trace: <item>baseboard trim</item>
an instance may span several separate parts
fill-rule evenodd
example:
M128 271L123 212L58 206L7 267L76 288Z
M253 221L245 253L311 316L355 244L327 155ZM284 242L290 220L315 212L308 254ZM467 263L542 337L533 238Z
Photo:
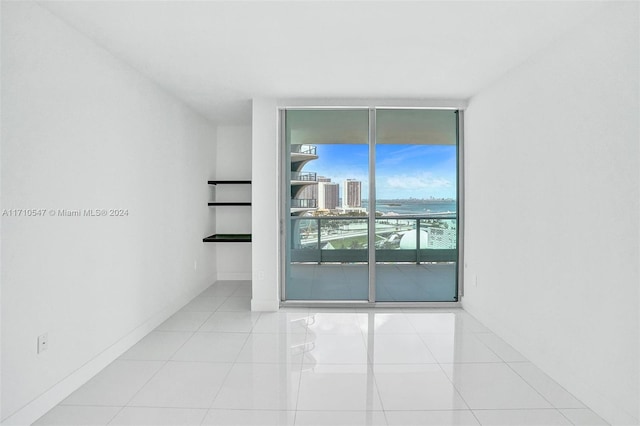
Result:
M248 281L252 279L252 276L251 272L233 273L226 273L222 272L217 274L217 280L226 280L237 281L235 280L242 281Z
M273 312L279 310L279 301L270 299L257 299L253 298L251 301L251 311Z
M56 384L1 422L2 426L30 425L49 411L101 371L158 326L209 286L212 282L207 282L188 294L184 295L157 313L140 325Z

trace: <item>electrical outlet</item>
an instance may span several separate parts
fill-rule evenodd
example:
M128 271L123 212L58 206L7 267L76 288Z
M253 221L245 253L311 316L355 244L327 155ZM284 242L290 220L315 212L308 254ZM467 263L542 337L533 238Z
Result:
M194 271L197 271L197 260L194 260Z
M47 350L49 345L48 340L48 333L46 333L39 336L38 337L37 353L39 354Z

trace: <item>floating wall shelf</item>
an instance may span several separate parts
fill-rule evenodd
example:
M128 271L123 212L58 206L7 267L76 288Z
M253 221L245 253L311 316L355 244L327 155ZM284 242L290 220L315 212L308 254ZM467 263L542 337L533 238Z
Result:
M208 184L212 185L225 184L251 184L251 180L210 180L212 181L208 181Z
M203 239L203 242L251 242L251 238L252 238L251 234L214 234Z
M208 206L249 206L252 204L249 202L210 202L209 201Z
M251 234L213 234L203 239L203 242L251 242L252 238ZM251 180L211 180L207 182L210 185L220 185L224 184L235 185L251 184ZM222 202L214 201L208 203L208 206L251 206L251 202Z

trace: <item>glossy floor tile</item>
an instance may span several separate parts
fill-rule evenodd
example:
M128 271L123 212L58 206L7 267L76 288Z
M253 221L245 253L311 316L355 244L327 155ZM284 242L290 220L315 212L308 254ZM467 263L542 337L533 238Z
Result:
M399 365L377 365L373 367L375 379L378 386L384 410L443 410L468 409L466 402L442 370L438 364L403 364Z
M202 295L197 297L190 302L181 309L182 312L213 312L217 310L220 306L224 304L227 298L218 296L211 297Z
M475 337L474 333L467 333L463 332L454 334L448 333L423 333L420 336L433 355L439 363L498 363L502 361L494 352L481 341Z
M527 410L474 410L474 414L482 425L493 426L512 426L516 425L523 426L560 425L571 425L572 423L558 411L553 409L529 409Z
M218 309L218 311L245 311L245 312L250 310L250 298L247 296L241 297L243 296L235 296L235 292L233 296L229 297L224 303L222 303Z
M162 367L164 363L160 361L116 360L64 400L61 404L66 405L120 406L126 405L130 400Z
M127 405L131 406L185 408L209 408L220 388L231 367L231 364L192 362L177 362L171 361L166 363L160 371L143 387Z
M292 334L306 334L307 330L308 311L303 312L263 312L258 319L255 323L251 333L269 333Z
M269 334L263 333L255 333L250 334L241 351L236 359L236 363L265 363L278 364L282 363L293 364L300 364L302 363L306 342L305 343L306 335L303 333L284 335L276 333Z
M443 364L442 368L471 409L515 409L538 408L552 408L551 404L546 400L528 383L514 372L508 365L501 363L472 363L467 364Z
M158 327L157 326L156 331L197 331L212 314L209 312L199 312L179 311L168 319Z
M176 351L194 334L190 332L168 331L154 331L150 333L120 357L121 359L138 360L169 360Z
M476 426L480 424L474 415L470 410L434 410L430 411L386 411L386 415L388 426L440 426L444 425L461 426Z
M269 410L256 410L258 409L244 410L210 409L202 424L202 425L231 426L293 426L295 423L295 411Z
M600 426L607 425L609 424L605 421L595 413L589 409L561 409L560 412L571 421L574 425L589 426Z
M535 389L556 408L586 408L583 404L534 365L527 362L521 362L519 363L508 363L509 366Z
M607 423L472 316L460 309L284 308L277 312L264 313L250 312L250 281L219 281L203 292L35 423L42 425L288 425L408 426L412 425L602 425Z
M432 352L418 335L401 333L397 334L381 334L373 336L367 343L370 348L368 352L370 357L369 361L374 364L429 364L437 362Z
M204 331L231 332L246 333L251 332L260 315L259 313L250 312L246 311L242 312L236 311L217 311L212 314L204 324L200 327L199 331Z
M366 362L361 364L318 364L311 368L303 370L300 379L300 385L297 409L316 411L324 410L337 411L350 411L383 410L374 377Z
M37 426L42 425L73 426L80 426L107 425L116 415L122 408L117 406L107 406L103 407L95 406L76 406L78 405L68 406L60 405L55 407L33 424Z
M201 424L207 413L206 409L165 408L137 407L126 407L108 424L122 426L173 426L177 425L188 426L197 426Z
M307 336L306 345L304 349L305 356L304 365L313 364L367 364L368 357L367 350L363 336L359 333L354 335L328 334L321 334L315 335L310 332Z
M244 364L238 363L233 366L226 379L222 388L213 402L212 408L231 409L260 409L267 410L271 409L288 410L295 410L300 380L300 367L287 364Z
M475 336L481 341L499 357L506 362L527 362L526 358L493 333L476 333Z
M249 333L231 333L209 332L196 332L191 337L171 358L173 361L195 361L206 362L233 363L238 356L248 338Z
M386 426L387 424L384 412L380 411L297 411L295 419L295 425L298 426Z
M364 332L377 335L384 334L415 334L416 332L406 317L406 315L397 315L398 313L402 313L401 309L386 309L383 311L377 311L373 308L369 309L363 310L358 313L375 313L375 315L359 315L360 328Z

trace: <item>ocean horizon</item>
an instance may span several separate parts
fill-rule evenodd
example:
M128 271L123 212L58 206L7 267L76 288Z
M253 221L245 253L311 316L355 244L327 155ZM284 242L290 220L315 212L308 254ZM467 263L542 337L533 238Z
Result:
M376 205L376 211L386 214L411 215L415 215L437 213L457 213L457 202L454 200L424 200L410 199L408 200L377 200ZM368 201L362 200L362 207L368 211L369 204Z

